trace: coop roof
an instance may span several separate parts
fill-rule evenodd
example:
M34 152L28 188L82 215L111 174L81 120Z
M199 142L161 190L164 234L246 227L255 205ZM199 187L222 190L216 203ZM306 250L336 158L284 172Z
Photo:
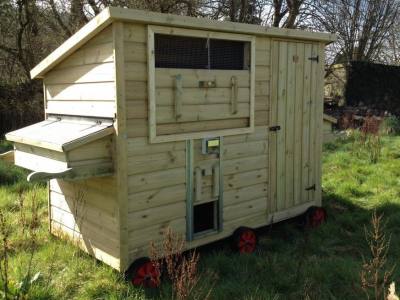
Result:
M6 134L6 139L15 142L53 150L61 152L68 151L77 147L111 134L113 130L112 122L108 121L101 122L96 121L79 120L51 117L49 119Z
M146 24L163 25L188 28L247 34L264 35L274 37L296 39L329 43L336 40L336 35L328 33L314 32L299 30L270 27L266 27L257 25L211 20L203 18L198 18L150 12L116 7L108 7L100 13L49 55L33 69L31 71L31 78L41 78L50 70L68 56L88 41L103 29L109 25L114 21L129 21Z

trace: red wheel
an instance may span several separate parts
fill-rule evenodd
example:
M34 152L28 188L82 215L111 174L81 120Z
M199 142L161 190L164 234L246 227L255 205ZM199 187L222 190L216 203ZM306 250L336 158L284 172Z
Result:
M247 253L248 254L253 253L256 249L256 248L258 241L257 235L253 229L245 227L240 227L235 231L233 235L234 247L239 253L243 254Z
M135 261L132 265L127 272L128 273L127 278L133 285L148 288L156 288L160 286L161 282L161 273L159 269L150 259L146 258L142 258Z
M325 223L327 218L327 214L325 209L321 207L310 207L305 214L306 218L305 222L306 226L312 228L316 228L320 226L324 223Z

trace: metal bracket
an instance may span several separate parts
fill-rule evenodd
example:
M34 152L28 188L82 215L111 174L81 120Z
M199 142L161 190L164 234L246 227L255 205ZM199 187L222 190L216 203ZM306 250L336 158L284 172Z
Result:
M208 81L199 81L199 88L216 88L217 86L216 81L214 80L210 80Z
M282 128L278 125L279 126L275 126L269 127L270 132L271 131L277 131L281 129Z
M314 184L311 186L306 188L305 190L307 191L314 190L315 192L316 188L316 185Z
M314 57L309 57L308 59L312 61L317 61L315 62L319 63L319 55L318 55Z

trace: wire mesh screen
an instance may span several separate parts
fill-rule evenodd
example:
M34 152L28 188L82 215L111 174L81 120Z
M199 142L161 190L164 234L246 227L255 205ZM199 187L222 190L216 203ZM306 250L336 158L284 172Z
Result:
M224 40L189 37L157 34L154 35L155 43L155 68L173 68L196 69L211 69L234 70L241 70L245 69L244 63L245 51L245 42Z
M207 69L208 63L208 57L207 40L203 38L184 37L167 35L155 34L155 67L162 68L174 68L197 69Z
M217 39L210 39L210 63L211 69L235 70L240 70L244 68L244 42L236 41L221 40Z

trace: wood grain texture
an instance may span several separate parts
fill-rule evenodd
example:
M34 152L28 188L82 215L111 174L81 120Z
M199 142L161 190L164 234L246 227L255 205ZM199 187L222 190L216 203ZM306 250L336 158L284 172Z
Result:
M127 129L126 106L125 76L124 41L124 24L121 22L115 22L113 25L113 29L114 57L116 58L114 63L116 86L116 122L114 123L115 131L115 161L117 195L119 223L119 232L118 236L120 243L120 269L125 270L129 267L130 263L128 257L128 232L129 228L128 223L128 181L127 158L127 146L126 135Z

